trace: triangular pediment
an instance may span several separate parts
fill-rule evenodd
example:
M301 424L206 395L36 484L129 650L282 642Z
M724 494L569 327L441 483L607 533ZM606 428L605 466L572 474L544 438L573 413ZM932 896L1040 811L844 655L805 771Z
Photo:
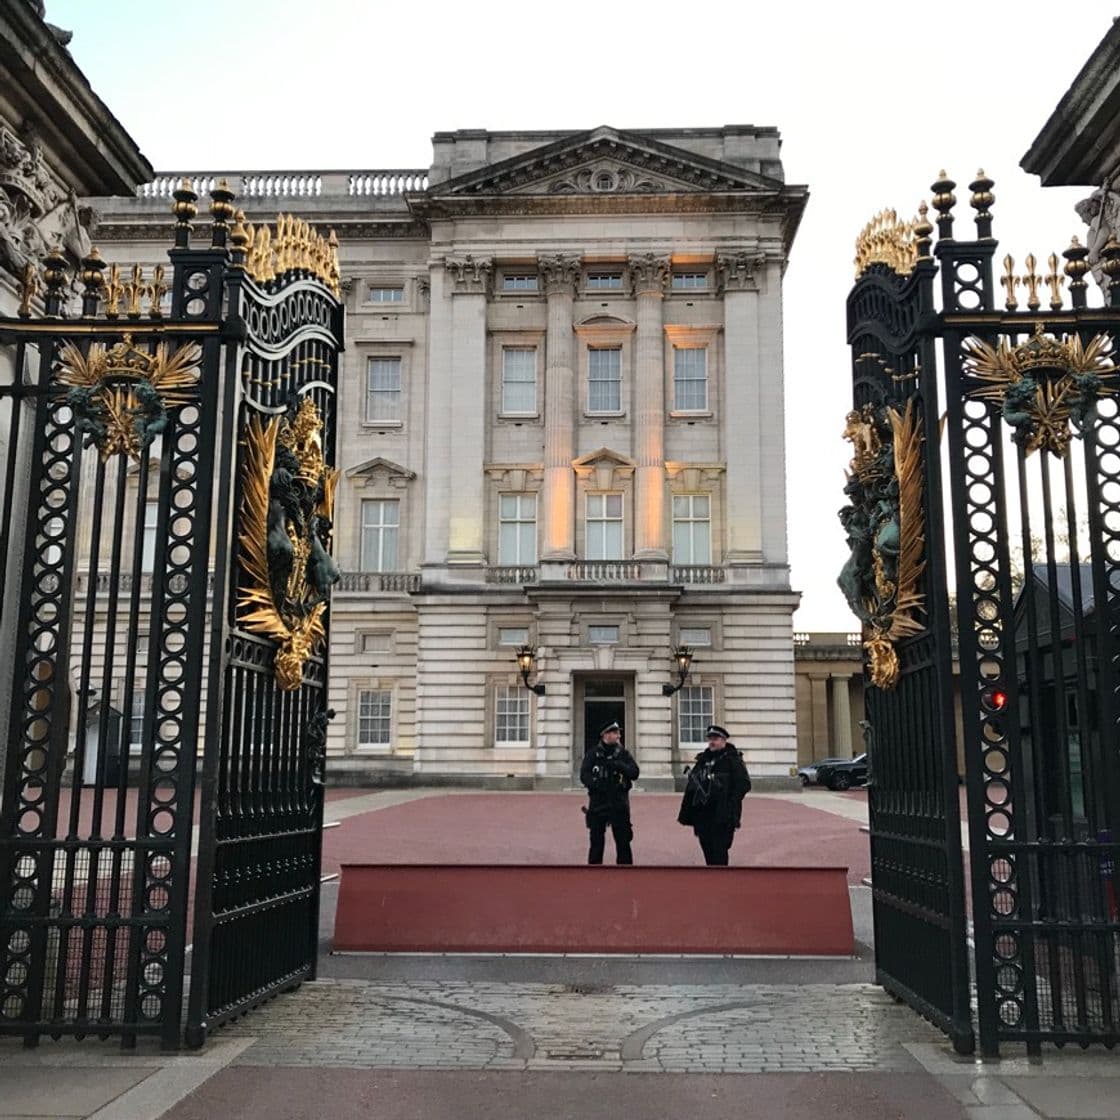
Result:
M511 195L548 196L594 194L658 194L688 192L780 192L784 185L779 181L663 143L641 134L604 127L579 133L457 177L431 188L430 195L440 197Z
M415 472L388 459L378 456L350 468L346 472L347 478L372 478L378 471L382 471L388 478L409 481L416 477Z
M636 464L634 460L620 453L606 447L602 447L572 461L575 469L584 468L593 468L603 466L613 467L618 466L633 468Z

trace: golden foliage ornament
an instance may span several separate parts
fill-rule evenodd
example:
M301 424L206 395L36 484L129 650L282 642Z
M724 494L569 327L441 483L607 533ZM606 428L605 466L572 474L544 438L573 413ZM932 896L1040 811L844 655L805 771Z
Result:
M239 532L241 580L238 596L238 621L249 632L267 636L277 643L273 670L280 689L299 689L305 665L326 639L324 620L331 588L340 574L329 553L334 497L339 473L326 465L322 448L322 418L316 404L307 396L287 413L266 422L254 414L248 422L244 443L243 484Z

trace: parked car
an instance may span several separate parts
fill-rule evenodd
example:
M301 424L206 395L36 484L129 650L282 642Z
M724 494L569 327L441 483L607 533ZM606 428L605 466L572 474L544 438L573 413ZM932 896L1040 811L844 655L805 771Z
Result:
M819 767L846 761L847 759L835 757L830 757L822 760L818 760L799 768L797 774L803 787L819 783Z
M845 790L853 786L866 784L868 774L867 753L862 753L854 758L818 764L816 781L831 790L838 791Z

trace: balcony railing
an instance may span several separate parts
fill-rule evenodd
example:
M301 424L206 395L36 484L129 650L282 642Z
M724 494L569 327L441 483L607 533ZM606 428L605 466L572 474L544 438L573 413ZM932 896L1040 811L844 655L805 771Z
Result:
M405 572L343 572L337 585L338 592L381 592L414 593L420 590L421 578L419 573Z
M637 561L626 561L588 560L569 563L566 570L567 579L575 581L594 582L609 582L636 581L641 578L641 563Z
M535 583L538 579L538 568L534 565L499 565L486 568L486 582L500 584L516 584Z
M137 195L141 198L169 200L183 178L189 178L196 192L204 196L223 178L239 198L262 199L292 199L366 197L397 197L409 192L427 190L428 174L427 169L383 169L360 171L242 171L222 172L214 171L161 173L153 181L138 186Z
M671 565L670 570L670 582L675 583L700 584L720 584L725 582L726 573L722 567L707 565Z

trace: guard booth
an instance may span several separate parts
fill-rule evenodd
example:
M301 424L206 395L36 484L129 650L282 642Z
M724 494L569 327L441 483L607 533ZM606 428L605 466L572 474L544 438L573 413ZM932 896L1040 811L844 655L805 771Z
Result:
M841 515L851 552L839 582L862 625L871 769L869 796L877 976L881 984L945 1030L960 1050L997 1054L1001 1042L1114 1045L1120 1041L1120 932L1116 863L1120 825L1120 386L1116 346L1120 323L1120 244L1111 241L1098 264L1099 284L1089 282L1088 250L1076 241L1047 261L1003 255L997 283L992 181L981 172L969 187L976 232L955 233L955 183L943 174L931 187L937 237L924 202L913 222L886 210L868 225L857 242L857 279L847 301L853 396L845 433L854 446ZM963 863L950 678L955 644L959 657L969 852ZM964 870L971 889L971 940L968 936Z
M157 1037L169 1048L183 1041L185 961L192 943L186 1040L198 1046L215 1024L316 973L330 591L338 575L331 556L338 359L344 332L336 244L299 220L281 215L273 226L249 224L223 180L209 189L208 235L192 243L199 198L186 179L173 193L174 235L167 268L108 265L94 249L72 277L59 250L25 272L19 317L0 320L0 338L14 375L0 387L0 429L6 445L0 530L3 641L12 643L14 671L0 689L7 702L7 755L0 800L0 1031L35 1044L41 1036Z

